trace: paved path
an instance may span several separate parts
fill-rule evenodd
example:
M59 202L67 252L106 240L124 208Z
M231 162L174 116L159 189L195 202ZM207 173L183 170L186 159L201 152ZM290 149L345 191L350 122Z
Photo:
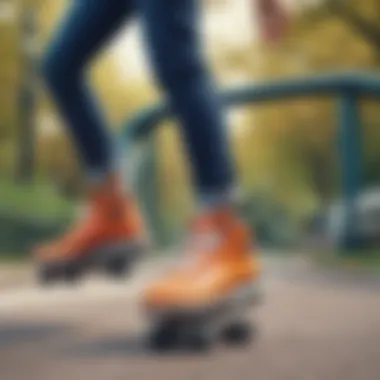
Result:
M144 321L138 310L138 295L144 283L164 267L165 263L145 265L131 280L119 284L106 282L102 279L89 279L79 287L42 290L30 283L3 288L0 293L0 380L11 380L116 380L120 379L141 380L231 380L380 380L380 287L378 283L318 272L302 262L291 260L283 262L278 259L270 259L266 264L267 270L265 286L267 297L266 303L252 314L252 321L256 321L260 328L261 333L252 345L243 349L219 346L210 354L203 356L184 354L173 354L166 356L154 356L145 350L142 344Z

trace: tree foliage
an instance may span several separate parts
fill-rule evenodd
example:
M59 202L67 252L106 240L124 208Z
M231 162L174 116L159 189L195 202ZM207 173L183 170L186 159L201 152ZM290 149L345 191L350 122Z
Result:
M336 100L332 98L324 99L305 98L276 104L247 107L239 118L231 118L231 133L237 166L242 185L247 192L259 192L284 205L288 212L298 217L329 201L339 191L339 170L336 145L337 119ZM284 41L277 46L269 47L259 42L248 48L231 48L219 44L210 55L211 63L220 82L227 86L234 74L244 77L246 81L265 81L287 76L311 75L316 73L347 70L370 70L376 72L380 64L380 9L378 0L324 0L293 15L291 27ZM52 179L64 188L77 188L80 171L77 158L64 124L57 115L48 95L40 84L40 93L38 115L39 134L37 142L38 174ZM0 49L2 56L0 67L0 175L9 176L14 168L15 132L17 123L18 95L20 72L20 43L19 24L0 25ZM126 117L146 105L158 99L158 92L152 83L140 80L130 81L121 80L119 69L112 54L107 49L95 63L91 72L92 84L109 123L116 129ZM171 208L174 215L180 203L187 211L190 197L189 173L183 151L177 134L169 125L159 136L161 177L163 207ZM366 99L362 103L364 142L366 157L366 178L370 183L379 180L378 174L380 137L378 101ZM36 6L39 12L39 41L42 52L48 42L66 5L65 1L25 1L19 3L21 7ZM53 132L44 130L41 120L47 115L52 115ZM169 195L164 189L175 184ZM54 173L60 173L59 179Z

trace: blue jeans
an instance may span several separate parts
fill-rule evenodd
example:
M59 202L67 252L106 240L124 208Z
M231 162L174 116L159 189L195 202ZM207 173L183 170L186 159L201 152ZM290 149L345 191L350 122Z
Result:
M152 68L159 84L165 92L175 114L179 120L183 137L192 166L195 185L201 193L219 192L231 187L233 180L233 173L222 111L213 81L203 60L198 32L198 0L75 0L53 40L44 60L43 67L44 74L48 87L65 122L68 126L88 171L103 172L110 170L113 158L113 151L111 137L99 107L90 89L85 77L87 65L123 23L135 16L140 18L143 28Z

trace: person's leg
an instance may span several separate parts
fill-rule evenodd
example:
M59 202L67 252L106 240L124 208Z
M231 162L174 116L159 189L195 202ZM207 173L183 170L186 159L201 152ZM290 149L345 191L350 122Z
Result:
M174 277L166 277L149 287L145 295L145 299L148 307L187 307L190 302L192 306L208 306L209 302L224 299L243 287L249 286L257 280L260 268L257 258L251 255L252 241L248 228L240 219L236 210L231 192L235 182L232 161L230 156L225 126L217 92L206 67L200 50L198 0L140 0L147 40L158 79L168 96L170 104L179 120L192 165L196 187L201 204L205 204L195 222L194 229L190 232L192 244L191 248L195 253L195 260L184 272L175 273Z
M87 65L119 27L133 12L132 2L127 0L109 0L105 1L83 0L75 0L55 34L46 54L42 66L43 76L56 104L65 124L69 128L84 164L87 174L100 175L112 169L114 164L113 150L109 132L106 125L99 105L98 105L87 81Z
M229 150L226 127L224 117L213 79L209 73L202 54L199 28L200 18L199 12L200 2L196 0L161 0L157 1L141 0L140 3L146 38L152 62L158 81L165 90L175 114L179 119L181 129L192 167L195 187L201 202L228 197L234 185L234 178L233 165Z
M131 0L75 0L54 39L43 62L43 72L49 89L63 119L70 131L84 164L89 202L89 212L86 218L67 234L55 242L36 248L36 258L43 268L43 279L63 276L65 272L76 273L81 269L86 269L82 263L89 262L88 258L96 258L114 270L121 269L121 264L135 253L136 247L144 238L144 227L136 206L131 197L124 194L123 184L116 167L111 135L86 80L87 64L116 30L135 10Z

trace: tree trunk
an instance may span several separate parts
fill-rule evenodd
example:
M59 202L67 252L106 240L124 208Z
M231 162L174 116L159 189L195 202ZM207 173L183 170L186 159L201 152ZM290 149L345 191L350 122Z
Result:
M20 43L21 51L21 73L19 103L19 115L16 166L16 180L20 182L30 181L34 178L35 164L35 153L36 131L35 119L36 101L35 68L33 45L36 39L36 15L32 6L22 7L21 16L21 39Z

